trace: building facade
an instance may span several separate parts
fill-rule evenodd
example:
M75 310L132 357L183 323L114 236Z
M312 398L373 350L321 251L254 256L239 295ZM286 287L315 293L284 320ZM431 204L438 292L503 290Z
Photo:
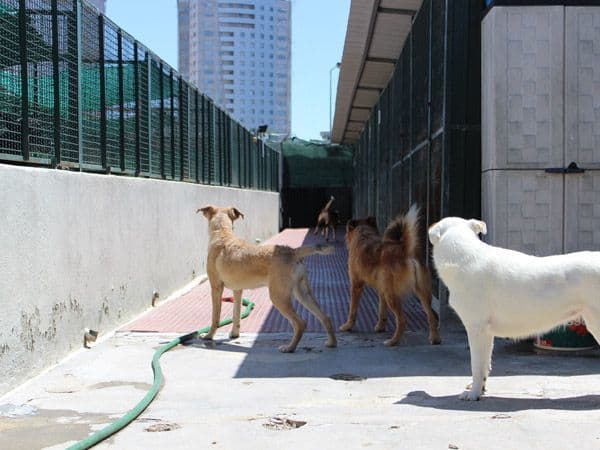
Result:
M106 12L106 0L87 0L87 2L88 2L96 7L101 13L105 14Z
M189 80L221 106L248 129L254 129L262 125L268 125L268 132L286 136L290 131L291 75L291 2L287 0L239 0L229 1L207 0L178 0L179 46L179 69L183 76Z

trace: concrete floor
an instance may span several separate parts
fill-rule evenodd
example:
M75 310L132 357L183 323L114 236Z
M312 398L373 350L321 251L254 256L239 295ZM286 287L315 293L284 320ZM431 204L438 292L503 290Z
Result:
M375 324L376 295L364 295L355 333L338 333L338 348L324 348L325 337L319 324L310 325L294 354L281 354L276 349L290 339L289 325L272 311L266 294L257 291L247 296L256 295L257 307L242 324L242 337L230 341L225 327L213 342L197 340L175 347L160 359L166 382L155 400L137 420L96 447L110 449L366 449L535 449L600 449L600 354L585 357L538 355L529 346L497 339L492 376L488 381L488 394L480 402L464 402L456 398L470 381L469 354L465 334L446 319L440 346L428 346L424 315L418 304L407 304L408 331L400 345L389 349L382 344L394 328L377 335L369 332ZM205 285L184 296L165 303L88 349L84 349L0 399L0 449L61 449L112 423L134 407L154 383L150 362L156 349L183 333L169 334L152 330L192 330L207 324L210 308ZM333 256L307 258L312 285L323 307L338 326L346 319L347 295L346 252L340 240ZM311 243L318 238L298 229L277 236L287 244ZM229 313L224 304L223 318Z
M563 449L575 446L580 449L600 449L600 356L564 357L534 354L529 347L502 340L496 342L493 373L488 383L488 394L479 402L462 402L456 397L470 380L468 347L462 332L443 333L443 345L428 346L425 332L409 332L399 347L384 348L382 334L340 333L338 349L325 348L323 334L305 334L295 354L280 354L275 348L289 339L289 334L244 334L231 342L222 332L213 343L196 340L167 352L160 361L167 381L156 399L134 423L96 447L101 448L132 449L365 449ZM121 332L87 350L82 350L50 370L0 399L0 449L64 448L119 418L142 398L152 383L151 358L156 348L172 339L173 335Z

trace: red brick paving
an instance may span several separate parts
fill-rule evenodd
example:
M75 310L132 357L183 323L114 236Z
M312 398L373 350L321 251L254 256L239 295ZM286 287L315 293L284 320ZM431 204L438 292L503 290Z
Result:
M161 305L121 328L121 331L188 333L202 328L210 323L211 308L209 283L205 282L178 298ZM335 253L331 255L315 255L305 259L313 292L325 313L330 316L336 329L346 321L349 298L349 280L347 274L347 252L341 231L335 243ZM250 315L242 321L241 332L279 333L292 331L289 323L271 305L266 287L252 290L245 290L243 296L251 300L256 305ZM366 289L360 304L357 321L354 330L358 332L371 332L375 324L377 312L377 297L373 290ZM324 238L309 233L307 228L300 229L287 229L267 241L272 244L283 244L295 247L324 243ZM405 300L406 329L410 331L427 330L426 317L417 299L409 298ZM295 302L297 312L308 322L307 332L324 332L321 324L299 304ZM231 317L232 303L223 302L222 307L221 318ZM388 330L393 330L393 320L389 320ZM225 290L224 296L231 296L231 291ZM220 329L229 330L230 326Z

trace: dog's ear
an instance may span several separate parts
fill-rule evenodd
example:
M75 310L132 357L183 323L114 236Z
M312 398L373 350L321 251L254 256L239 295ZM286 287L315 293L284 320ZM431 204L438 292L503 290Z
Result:
M376 218L372 216L368 216L366 219L366 221L367 225L368 225L376 229L377 229L377 222Z
M200 208L195 212L197 213L202 212L205 217L210 220L211 217L215 214L216 210L212 205L207 205L206 207Z
M242 219L244 218L244 214L240 212L237 208L234 207L230 207L228 211L228 215L232 221L234 221L241 217Z
M353 219L352 219L348 221L346 225L346 229L348 232L353 230L355 229L357 225L357 221Z
M434 245L435 245L440 241L441 237L441 228L439 225L439 223L435 223L429 227L428 234L429 240L433 246Z
M487 232L487 227L485 222L479 220L473 219L472 219L468 221L469 228L470 227L476 234L480 234L485 235Z

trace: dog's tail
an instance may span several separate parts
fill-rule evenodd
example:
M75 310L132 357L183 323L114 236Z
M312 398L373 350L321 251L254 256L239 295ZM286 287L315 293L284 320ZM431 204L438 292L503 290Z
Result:
M419 209L417 205L413 204L405 215L399 215L390 223L384 233L383 238L384 242L389 243L394 243L400 246L403 253L408 257L415 257L417 248L417 239L419 215Z
M306 246L300 247L294 250L294 255L298 261L308 256L315 254L319 254L323 255L330 254L334 252L334 247L325 245L318 245L314 246Z

